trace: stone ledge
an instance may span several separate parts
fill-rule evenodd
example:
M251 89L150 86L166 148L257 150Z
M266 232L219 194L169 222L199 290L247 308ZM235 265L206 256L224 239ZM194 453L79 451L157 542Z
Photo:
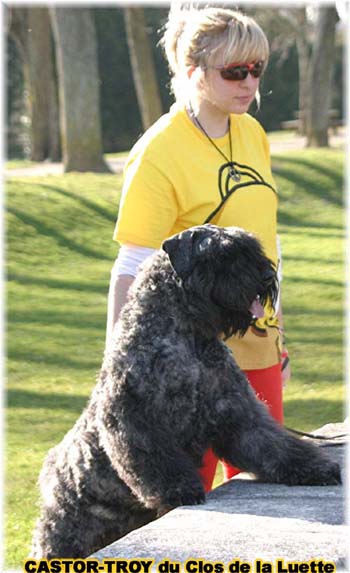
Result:
M226 564L235 559L246 561L253 565L257 558L274 563L278 559L283 559L287 562L317 560L336 562L338 572L346 567L349 541L349 529L345 522L345 511L344 486L301 486L295 487L260 483L250 479L234 479L209 493L205 505L179 507L157 520L129 534L93 555L100 560L108 558L118 559L153 558L156 564L165 559L183 563L190 558L202 558L211 562L220 561ZM334 435L348 432L344 424L331 424L314 432L323 435ZM345 466L345 444L327 448L329 455ZM152 571L158 571L155 564Z

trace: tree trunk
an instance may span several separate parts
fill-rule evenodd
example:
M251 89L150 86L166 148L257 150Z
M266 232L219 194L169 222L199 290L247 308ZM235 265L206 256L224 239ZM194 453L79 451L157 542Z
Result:
M295 9L298 26L298 31L296 35L296 42L298 54L299 82L299 106L298 106L300 113L300 126L298 130L301 135L306 135L306 120L309 107L308 88L309 68L310 58L309 51L310 53L307 37L307 25L306 8Z
M162 114L162 107L151 48L147 32L143 8L138 8L126 7L124 10L125 23L134 83L143 125L145 130L153 124Z
M13 8L11 12L12 20L10 32L14 37L22 57L25 81L29 94L30 107L29 112L31 119L31 160L36 161L42 161L49 157L56 160L59 155L58 116L56 90L54 75L51 30L49 16L47 8L35 8Z
M65 171L84 171L105 172L110 171L103 158L99 102L99 82L97 58L97 43L94 25L89 8L74 8L51 6L50 10L56 47L56 53L59 83L59 92L62 148Z
M336 8L332 6L320 6L316 26L316 36L311 59L309 84L310 88L309 92L310 94L309 107L307 119L307 146L325 147L328 146L328 134L329 118L328 114L331 103L331 83L334 66L335 27L338 20Z
M49 156L52 161L61 161L62 159L60 124L60 116L58 96L58 89L56 63L55 50L52 33L51 36L51 57L50 59L52 67L52 72L50 77L49 90L49 144ZM51 28L51 22L49 12L48 15L50 22L50 30Z

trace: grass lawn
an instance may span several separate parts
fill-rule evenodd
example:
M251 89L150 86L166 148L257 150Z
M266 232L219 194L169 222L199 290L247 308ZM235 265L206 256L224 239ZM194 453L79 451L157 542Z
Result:
M41 164L30 160L18 159L12 159L7 161L5 166L7 170L19 169L28 168L35 166L39 166Z
M85 404L100 365L104 344L107 293L110 271L117 249L111 239L120 191L120 177L115 175L70 174L63 176L12 178L7 183L8 222L7 227L7 260L8 376L6 430L6 567L19 568L29 549L33 525L38 513L36 480L44 457L49 447L57 443L76 420ZM273 156L273 167L281 197L279 221L284 257L283 293L285 322L294 377L285 391L286 424L301 429L314 429L326 423L343 420L343 323L344 244L342 194L343 153L335 150L306 150Z

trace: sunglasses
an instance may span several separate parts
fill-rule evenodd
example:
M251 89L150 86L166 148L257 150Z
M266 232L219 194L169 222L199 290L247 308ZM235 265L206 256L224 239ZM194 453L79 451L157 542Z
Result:
M224 67L214 66L214 68L219 70L221 77L225 80L234 81L238 81L245 80L249 73L255 78L259 78L262 74L264 70L264 61L259 61L254 63L234 64Z

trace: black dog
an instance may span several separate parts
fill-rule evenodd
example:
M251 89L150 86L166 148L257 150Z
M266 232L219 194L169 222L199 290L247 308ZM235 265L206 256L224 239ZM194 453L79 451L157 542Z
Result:
M225 344L220 339L222 335L243 335L251 324L253 310L266 301L273 303L276 297L276 278L273 266L263 253L259 243L253 236L238 229L223 229L208 224L184 232L164 242L163 249L154 255L139 274L133 286L130 298L116 327L112 344L106 355L98 383L87 407L74 427L57 447L50 451L40 477L43 500L43 510L34 536L33 556L37 558L68 557L83 557L170 509L180 505L203 503L205 495L198 472L204 451L211 445L217 456L265 481L288 484L336 484L340 482L340 468L314 446L292 436L271 418L266 408L256 397Z

